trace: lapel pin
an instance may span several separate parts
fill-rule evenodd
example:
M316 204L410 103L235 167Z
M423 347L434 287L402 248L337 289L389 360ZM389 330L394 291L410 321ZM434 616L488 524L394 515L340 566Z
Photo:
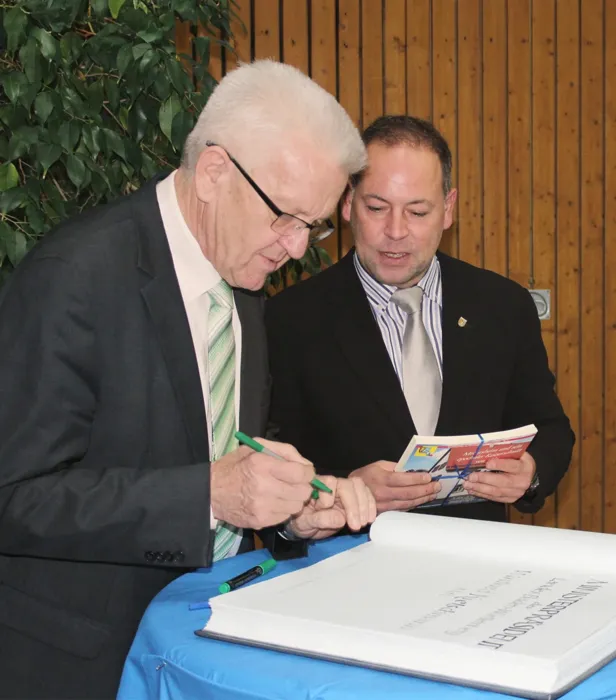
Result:
M467 323L467 319L463 318L465 317L460 317L458 320L458 326L461 327L465 327Z

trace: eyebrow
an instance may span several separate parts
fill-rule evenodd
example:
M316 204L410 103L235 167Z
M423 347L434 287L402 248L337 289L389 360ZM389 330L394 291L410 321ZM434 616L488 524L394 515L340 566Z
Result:
M405 206L411 205L424 204L429 206L433 206L433 203L430 201L424 198L420 199L413 200L406 202ZM369 198L373 198L385 203L389 205L389 201L385 198L377 194L373 193L368 193L363 195L363 199Z

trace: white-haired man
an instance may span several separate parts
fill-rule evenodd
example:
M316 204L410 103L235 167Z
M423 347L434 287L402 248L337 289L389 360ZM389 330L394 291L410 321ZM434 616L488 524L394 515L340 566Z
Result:
M1 698L114 698L123 660L148 600L177 575L251 547L253 530L267 528L262 535L275 556L282 557L307 538L327 536L345 524L357 530L375 517L375 502L361 480L324 479L334 493L311 499L314 467L289 445L275 444L280 461L236 445L235 430L262 436L268 412L269 390L260 290L269 272L304 253L310 236L321 236L349 176L364 167L365 149L348 116L333 98L296 69L267 61L242 66L227 76L215 90L186 145L183 165L176 172L128 197L65 223L38 245L15 272L0 298L0 645L2 661Z

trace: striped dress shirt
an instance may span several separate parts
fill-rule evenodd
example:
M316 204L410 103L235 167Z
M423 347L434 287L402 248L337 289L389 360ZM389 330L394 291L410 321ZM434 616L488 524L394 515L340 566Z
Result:
M391 301L391 297L398 287L381 283L372 277L362 265L356 252L354 258L354 265L382 335L383 340L401 385L403 387L402 370L402 351L404 332L408 315L397 305ZM436 357L442 382L442 290L440 265L436 255L418 285L424 292L422 303L422 319Z

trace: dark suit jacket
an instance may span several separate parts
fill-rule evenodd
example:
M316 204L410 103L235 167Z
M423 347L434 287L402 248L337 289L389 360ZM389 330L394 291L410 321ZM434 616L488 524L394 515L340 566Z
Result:
M290 442L315 463L318 472L343 476L357 468L378 460L398 461L415 431L404 395L354 266L351 251L342 261L317 276L291 288L266 303L266 320L273 386L271 421L279 426L279 439ZM574 437L556 394L541 336L538 317L530 294L517 283L439 253L442 275L443 305L443 394L436 434L449 435L496 431L534 423L539 430L529 450L536 461L541 486L533 499L516 503L520 510L534 511L540 508L546 496L553 492L569 465ZM505 507L492 501L466 505L427 509L423 512L496 520L505 519ZM460 316L468 320L465 327L458 326Z
M0 697L114 697L125 656L145 606L160 589L189 568L211 565L213 543L209 524L210 488L208 442L205 413L193 343L156 198L154 182L137 193L66 223L43 240L17 269L0 297L0 654L2 665ZM240 429L249 434L264 435L270 391L261 296L235 290L235 299L243 334Z

